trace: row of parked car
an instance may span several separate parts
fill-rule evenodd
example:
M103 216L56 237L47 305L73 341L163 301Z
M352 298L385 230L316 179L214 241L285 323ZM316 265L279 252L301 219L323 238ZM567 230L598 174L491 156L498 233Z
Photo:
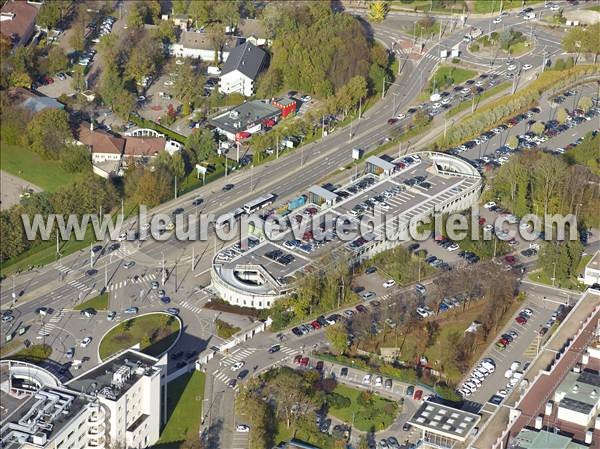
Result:
M479 389L487 377L495 371L495 361L490 358L484 358L475 368L470 375L462 384L458 391L463 397L467 397Z

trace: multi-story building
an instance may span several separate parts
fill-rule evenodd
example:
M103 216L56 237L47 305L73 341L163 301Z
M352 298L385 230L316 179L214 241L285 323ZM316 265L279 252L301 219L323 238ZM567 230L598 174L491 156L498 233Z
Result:
M158 359L130 349L114 356L87 372L62 385L52 376L44 377L45 371L40 368L31 370L33 376L29 382L22 377L29 375L19 366L8 365L6 376L15 384L0 395L3 405L3 415L0 424L0 447L10 449L101 449L118 446L130 449L141 449L154 445L159 438L159 433L166 415L166 355Z
M83 392L96 398L105 412L104 419L107 439L128 448L143 448L153 445L158 439L165 412L166 384L162 379L166 372L166 356L160 360L132 350L128 350L104 362L93 369L69 381L66 385L73 390Z

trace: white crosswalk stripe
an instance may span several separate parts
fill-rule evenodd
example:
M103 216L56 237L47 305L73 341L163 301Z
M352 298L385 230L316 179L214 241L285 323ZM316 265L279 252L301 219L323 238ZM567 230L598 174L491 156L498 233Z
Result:
M228 366L233 364L244 359L253 354L256 350L256 348L246 348L242 349L239 349L230 355L225 358L222 362L223 365Z
M201 313L199 312L203 309L201 307L193 305L194 304L189 303L186 301L182 301L180 304L182 307L187 309L195 313Z
M69 285L79 290L87 290L88 288L88 286L84 283L80 281L76 280L72 280L68 282L68 286Z
M65 313L64 309L61 308L59 312L49 318L49 323L56 323L58 322L64 317Z
M224 372L217 371L216 373L215 371L215 378L220 381L227 385L233 377L231 377ZM239 387L237 384L234 389L235 393L239 391Z
M139 285L139 284L148 283L154 280L156 280L157 276L154 272L145 276L140 276L136 279L128 279L117 282L108 286L108 291L111 292L125 287L128 285L134 284Z
M62 265L58 264L59 265L55 265L55 269L66 274L67 274L72 271L71 270L71 269Z
M300 350L298 349L291 348L284 346L282 346L280 350L282 352L288 355L295 355L295 354L300 352Z

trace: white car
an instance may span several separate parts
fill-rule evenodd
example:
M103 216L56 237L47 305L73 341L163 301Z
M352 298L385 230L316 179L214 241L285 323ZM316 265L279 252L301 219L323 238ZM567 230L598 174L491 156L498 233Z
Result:
M502 22L502 18L500 17L496 17L493 21L494 24L498 24Z
M512 371L516 371L521 365L522 364L518 361L513 361L510 367L510 368Z
M510 369L509 369L505 371L504 376L505 378L510 379L512 377L513 373L514 372Z
M249 426L241 424L239 425L237 425L236 430L238 432L242 432L246 433L249 432L250 429Z
M552 11L558 11L560 8L560 6L556 4L553 4L549 6L549 9Z
M176 65L184 65L185 62L183 61L185 60L179 59L178 58L175 62Z
M83 339L80 344L80 347L84 348L88 346L91 342L93 337L89 336Z
M245 362L244 361L240 361L236 363L231 367L232 372L233 371L236 371L242 368L245 364Z
M384 288L388 288L392 287L396 284L394 280L392 279L390 279L383 283Z
M491 208L496 206L496 203L494 201L490 201L490 202L485 203L483 207L486 209L491 209Z
M383 382L383 380L381 376L377 376L375 379L375 386L377 387L381 387Z
M454 251L458 250L461 247L458 244L454 243L448 247L447 250L451 252Z
M371 376L370 374L366 374L363 378L362 383L365 384L370 384L371 380Z
M442 98L441 103L444 105L450 104L452 100L452 98L451 97L447 97L443 99Z
M513 71L516 70L517 67L516 64L509 64L507 67L508 72L509 71Z
M522 70L527 71L525 70L530 70L533 66L530 64L525 64L522 66Z
M407 116L403 113L401 113L397 115L396 118L396 119L401 120L405 118Z
M487 225L483 226L483 230L486 232L490 232L491 231L494 229L493 225L489 224L485 224Z

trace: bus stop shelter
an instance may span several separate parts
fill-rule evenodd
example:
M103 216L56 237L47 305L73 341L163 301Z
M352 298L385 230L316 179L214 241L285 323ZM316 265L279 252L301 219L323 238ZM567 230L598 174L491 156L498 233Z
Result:
M368 172L374 174L379 175L383 174L387 176L391 175L395 170L395 165L379 157L375 156L371 156L366 160L367 170Z
M317 185L314 185L308 189L309 197L309 202L316 204L320 206L324 204L328 206L332 205L336 202L338 198L337 194Z

